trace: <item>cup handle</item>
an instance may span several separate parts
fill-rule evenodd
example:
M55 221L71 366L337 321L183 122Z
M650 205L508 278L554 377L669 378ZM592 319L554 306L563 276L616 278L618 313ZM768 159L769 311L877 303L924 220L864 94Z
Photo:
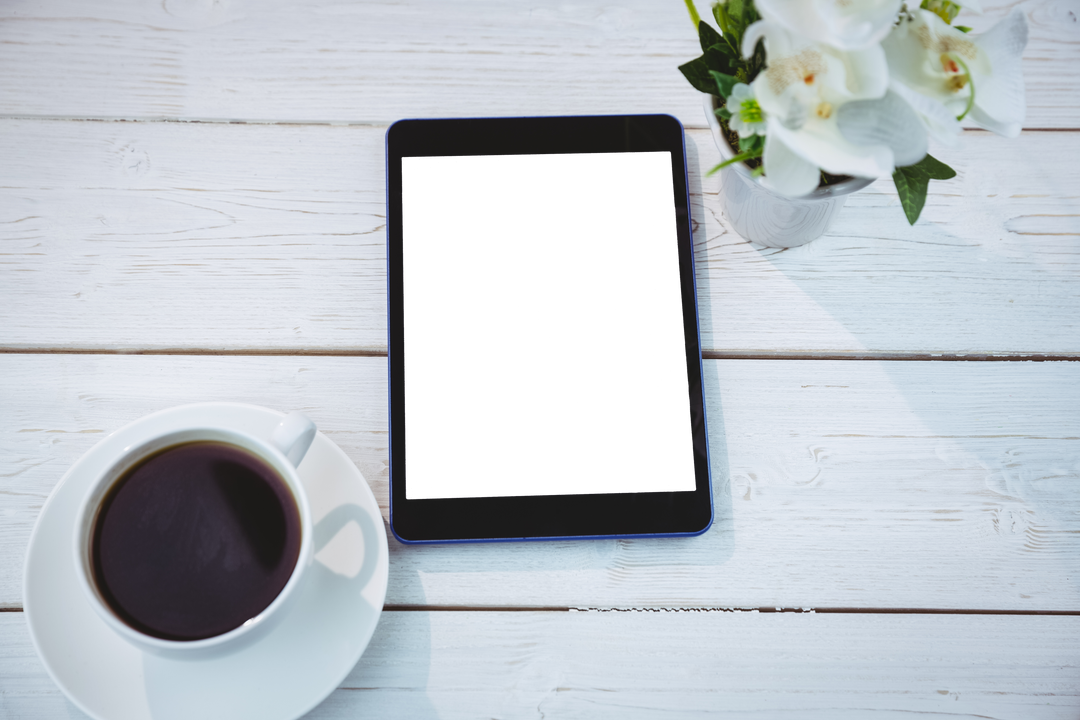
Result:
M306 454L315 436L317 429L315 423L301 412L290 412L277 426L272 433L270 440L271 445L281 451L294 466L298 466Z

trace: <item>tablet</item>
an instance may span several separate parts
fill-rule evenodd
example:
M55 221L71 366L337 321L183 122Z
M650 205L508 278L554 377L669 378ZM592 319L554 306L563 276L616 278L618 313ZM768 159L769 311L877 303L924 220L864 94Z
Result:
M712 524L712 504L683 131L678 121L668 115L401 120L386 133L390 472L390 525L397 539L406 543L701 534Z

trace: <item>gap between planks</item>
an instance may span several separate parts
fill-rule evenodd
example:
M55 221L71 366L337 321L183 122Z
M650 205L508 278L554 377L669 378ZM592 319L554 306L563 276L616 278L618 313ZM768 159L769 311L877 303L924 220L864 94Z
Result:
M1038 362L1067 362L1080 361L1080 352L1065 354L1013 353L883 353L865 352L839 353L830 351L776 352L760 350L740 351L702 351L702 360L833 360L872 361L921 361ZM51 355L124 355L268 357L289 356L356 357L387 357L387 350L377 348L335 349L257 348L235 349L208 349L174 348L136 350L101 348L66 348L0 347L0 354Z
M611 612L680 613L705 612L736 613L745 612L767 614L788 613L803 614L928 615L1038 616L1080 616L1080 610L1010 610L988 609L924 608L868 608L846 607L803 608L761 607L582 607L560 606L462 606L387 604L382 609L389 612L555 612ZM24 612L22 607L0 608L0 612L19 613Z
M199 124L236 124L298 126L330 126L388 128L392 123L376 121L352 120L282 119L249 119L205 118L172 116L150 117L88 116L42 115L32 114L0 114L0 121L11 120L80 122L182 123ZM1080 132L1080 128L1057 128L1023 127L1021 132ZM685 123L683 128L695 130L709 130L709 126L704 124ZM961 131L980 133L992 132L983 128L965 127Z
M961 609L939 608L877 608L831 607L816 608L808 607L723 607L717 606L695 607L630 607L492 606L388 605L383 610L402 612L619 612L679 613L686 612L721 612L732 613L745 612L758 613L837 614L876 614L951 615L999 615L1080 616L1080 610L1033 610Z
M285 348L204 349L178 348L146 349L78 348L64 348L0 347L0 354L88 355L145 355L168 356L248 356L252 357L297 356L366 357L387 357L387 351L383 349L355 348L351 349L319 349Z

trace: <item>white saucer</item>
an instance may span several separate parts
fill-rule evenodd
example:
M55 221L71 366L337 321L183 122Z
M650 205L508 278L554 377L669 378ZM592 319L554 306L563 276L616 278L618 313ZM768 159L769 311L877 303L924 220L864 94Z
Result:
M165 430L194 422L222 425L267 438L284 414L253 405L210 403L173 408L144 417L106 437L71 467L45 503L32 535L25 567L24 608L33 642L49 674L75 705L98 720L243 719L292 720L311 710L339 685L361 656L373 633L384 603L388 574L388 547L379 507L363 476L344 452L320 432L297 470L310 499L313 518L316 560L296 605L268 636L230 656L209 660L171 660L142 653L112 632L94 612L77 583L71 550L76 508L93 477L126 447Z

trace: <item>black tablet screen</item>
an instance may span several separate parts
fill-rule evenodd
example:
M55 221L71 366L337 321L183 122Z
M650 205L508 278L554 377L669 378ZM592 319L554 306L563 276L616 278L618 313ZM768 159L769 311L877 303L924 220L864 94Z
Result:
M406 499L693 491L695 483L676 225L670 152L402 157L402 229Z

